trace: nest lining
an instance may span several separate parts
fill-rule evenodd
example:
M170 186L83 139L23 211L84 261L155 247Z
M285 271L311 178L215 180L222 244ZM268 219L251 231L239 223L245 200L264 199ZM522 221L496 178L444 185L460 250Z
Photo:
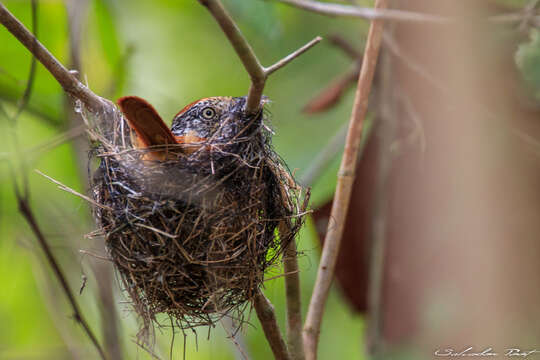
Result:
M284 247L293 240L302 223L301 193L279 156L272 149L270 132L264 124L266 112L249 119L241 113L236 114L237 126L242 126L242 135L227 141L210 141L200 150L188 155L179 152L171 159L164 161L151 161L143 159L147 150L136 149L132 144L129 127L119 111L112 114L86 115L91 137L95 142L93 153L101 162L93 176L92 193L97 205L94 209L96 221L105 238L109 254L121 276L122 282L146 328L156 321L156 313L167 313L183 328L212 324L218 319L226 315L242 318L242 306L251 299L262 284L265 271L276 262ZM277 226L283 223L281 236L277 236Z

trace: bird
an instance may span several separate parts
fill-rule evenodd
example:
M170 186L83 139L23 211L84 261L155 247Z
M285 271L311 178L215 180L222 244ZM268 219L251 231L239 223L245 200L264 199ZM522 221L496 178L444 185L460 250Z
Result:
M173 118L171 127L167 126L153 106L143 99L135 96L125 96L116 101L124 117L114 124L115 131L100 133L95 137L106 140L97 144L96 151L102 161L94 174L93 193L96 220L104 236L107 249L122 278L138 313L149 322L157 312L164 312L190 324L207 324L212 313L229 314L251 299L263 282L265 270L274 263L298 232L303 222L308 195L301 201L301 191L281 158L274 150L271 143L272 131L264 124L267 113L262 110L267 99L262 99L259 113L251 114L246 112L247 97L209 97L197 100L182 108Z
M164 161L173 158L178 152L189 155L203 148L210 149L210 142L214 146L229 144L233 141L239 141L250 134L247 130L251 124L258 123L259 126L262 122L259 116L246 117L242 111L246 101L246 97L229 97L223 96L202 98L189 104L177 113L173 119L171 129L167 126L153 106L143 99L136 96L126 96L121 98L117 102L129 126L133 131L132 143L136 148L148 150L143 157L144 160Z
M204 163L209 164L212 174L221 170L223 176L231 172L231 163L236 164L241 163L253 169L267 167L278 185L284 207L292 211L288 189L300 190L301 188L287 169L274 155L269 145L272 132L265 124L262 110L255 114L246 114L245 109L247 97L216 96L203 98L192 102L182 108L174 117L170 130L151 104L138 96L123 96L117 102L133 133L132 143L137 148L145 151L142 160L163 162L177 160L179 155L201 154L197 157L203 173ZM261 110L269 100L264 96L261 100Z

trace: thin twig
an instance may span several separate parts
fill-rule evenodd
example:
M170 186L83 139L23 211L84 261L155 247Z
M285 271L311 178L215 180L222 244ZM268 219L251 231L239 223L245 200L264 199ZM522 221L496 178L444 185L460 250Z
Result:
M354 84L356 83L359 75L362 58L362 53L355 48L352 44L338 34L328 36L328 38L331 44L337 47L354 60L354 63L347 72L337 77L328 85L306 104L302 110L304 113L313 114L326 111L338 104L346 90Z
M275 0L301 9L324 15L331 16L354 17L369 20L381 20L407 22L417 22L427 24L450 24L457 21L474 20L484 20L495 23L520 23L525 17L531 23L536 26L540 26L540 15L531 16L530 13L521 12L506 14L495 15L482 19L462 19L408 11L391 9L376 9L351 5L329 3L310 0Z
M300 279L297 255L296 243L293 238L284 250L283 259L284 272L286 273L285 280L286 297L287 305L287 342L290 355L292 360L303 360L305 357L303 346L302 333L302 319ZM285 223L281 222L279 228L281 238L287 238L288 228Z
M337 105L347 90L357 82L360 70L360 64L355 62L346 73L340 75L331 81L329 85L328 85L315 96L303 107L302 112L309 114L315 114L327 111Z
M36 169L35 172L49 180L57 185L59 189L63 190L76 196L94 205L95 206L99 207L108 211L113 211L115 210L105 205L100 204L98 203L94 200L87 196L82 194L67 186L47 175Z
M293 60L314 46L322 40L322 37L318 36L300 48L289 55L280 60L274 64L264 69L267 77L277 70L285 66Z
M40 228L30 207L26 198L25 200L17 190L16 193L19 209L19 210L29 225L32 231L38 240L39 243L46 256L47 260L60 284L72 308L74 319L80 324L98 352L101 359L106 360L106 356L97 339L83 316L75 297L59 264L54 256L46 239Z
M42 143L21 151L22 155L26 156L31 155L38 156L42 155L48 151L69 141L72 139L82 135L87 127L82 125L66 131L55 136L53 138ZM4 152L0 154L0 161L11 159L16 155L12 152Z
M264 281L265 283L279 278L285 277L291 274L292 273L284 272L283 273L273 276L265 278ZM299 272L298 270L297 272Z
M303 186L307 187L312 186L320 177L337 155L343 148L343 144L347 133L347 123L344 123L330 140L316 156L302 175L299 182Z
M382 39L383 22L375 19L370 26L361 71L359 77L350 123L340 169L329 222L323 248L316 281L304 327L304 346L307 360L313 360L317 358L318 341L324 308L332 281L348 209L355 176L355 170L362 136L364 119L367 111L368 101ZM375 9L383 9L387 7L388 0L376 0Z
M259 289L253 300L253 304L267 340L272 350L275 360L287 360L291 359L288 350L277 323L273 306Z
M2 3L0 3L0 23L6 27L8 31L18 39L45 67L51 73L66 92L83 102L89 110L96 112L100 112L113 106L111 103L93 93L62 65L34 36L19 20L12 15Z
M244 341L242 340L239 332L234 330L234 321L231 317L226 317L222 319L221 318L220 322L223 328L227 334L227 336L233 343L237 351L239 356L244 360L249 360L249 356L247 354L245 350L245 345L241 343ZM238 339L240 336L240 340Z
M320 41L320 37L316 38L304 46L270 67L266 68L262 65L251 47L243 35L238 27L223 6L219 0L199 0L200 3L208 9L219 25L233 47L249 75L251 80L251 85L248 94L245 112L249 114L253 114L260 111L261 101L267 77L272 73L285 65L306 51Z
M304 10L330 16L355 17L370 20L388 20L410 22L418 22L439 24L444 23L448 23L451 19L440 16L400 10L372 8L341 4L327 3L311 0L275 0Z

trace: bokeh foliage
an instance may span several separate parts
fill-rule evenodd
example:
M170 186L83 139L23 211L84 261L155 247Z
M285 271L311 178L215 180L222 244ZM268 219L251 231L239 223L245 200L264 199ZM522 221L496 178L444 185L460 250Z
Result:
M39 64L36 79L28 108L19 119L15 128L9 126L3 117L0 123L0 278L3 285L0 297L0 358L72 358L68 348L73 347L85 358L95 358L95 353L73 319L56 281L52 276L33 237L17 211L8 164L16 161L14 139L18 139L26 160L32 206L68 276L72 287L76 292L87 276L87 285L78 300L96 333L100 330L95 280L88 263L88 256L80 253L80 248L95 252L95 244L83 235L93 229L86 202L60 190L31 170L38 169L80 192L86 191L78 173L74 148L70 143L39 150L33 147L45 144L68 128L64 105L66 100L60 87ZM239 61L212 18L196 1L124 1L92 0L84 10L80 47L82 63L82 78L96 93L114 100L121 95L134 94L148 99L167 121L184 105L198 98L219 95L241 96L247 92L249 80ZM349 117L351 95L340 106L324 115L309 117L300 114L301 107L336 74L347 68L350 60L339 51L324 43L272 76L264 93L271 98L272 125L276 133L273 144L292 169L300 176L326 142ZM328 19L264 1L224 1L265 65L269 65L316 36L335 32L350 34L353 39L363 36L367 25L353 20ZM362 319L350 311L337 290L331 296L323 329L325 336L321 350L322 357L359 358L362 353ZM6 111L12 114L25 87L30 65L30 55L3 27L0 31L0 98ZM63 63L69 66L68 19L63 1L47 1L39 4L39 39ZM221 328L215 328L207 341L207 329L199 329L197 337L187 333L187 359L233 359L236 350ZM315 277L318 254L313 225L309 222L300 238L303 301L306 308ZM127 358L150 358L132 342L139 327L115 280L116 297L122 325L123 346ZM251 322L243 331L250 355L258 360L272 357L256 318L252 313ZM283 280L277 279L267 282L265 291L276 307L278 317L283 327L285 312ZM336 163L313 189L313 205L326 200L333 192ZM30 3L25 1L4 1L5 5L26 25L30 27ZM170 330L164 329L157 333L157 350L164 358L169 356ZM183 350L183 336L177 333L173 358L181 358ZM269 276L277 275L281 270L275 269Z
M95 249L95 244L83 235L93 229L86 202L59 190L52 184L32 171L38 169L80 192L86 191L77 170L75 153L71 144L36 149L67 129L63 94L60 87L39 64L30 104L13 129L2 116L0 123L0 359L53 359L72 358L69 348L75 348L86 360L95 358L95 353L73 319L55 280L52 276L33 237L17 211L8 164L16 161L14 139L17 138L27 161L32 206L68 276L73 289L77 291L86 275L88 284L78 299L95 332L100 330L95 280L88 264L88 255L80 254L79 249ZM114 100L121 95L139 95L152 103L167 121L186 104L201 97L224 95L240 96L247 92L249 80L235 54L206 10L194 0L90 0L83 18L81 39L82 77L96 93ZM348 94L339 106L322 115L307 117L300 112L303 105L336 75L347 69L351 61L342 53L324 42L271 77L264 93L270 97L275 147L296 174L301 175L330 138L349 117L352 94ZM263 0L223 0L264 64L269 65L316 36L339 33L360 45L367 29L366 22L349 19L333 19L300 11ZM332 290L323 325L320 352L321 359L358 359L363 357L363 319L350 311L337 289ZM30 64L30 55L4 28L0 28L0 103L12 115L25 86ZM63 1L49 0L39 4L39 38L65 65L69 64L68 21ZM221 328L215 328L207 341L207 329L200 329L197 337L187 333L187 359L234 359L236 350ZM299 240L303 303L305 311L315 278L318 255L314 225L309 221ZM540 88L540 36L534 31L529 41L519 48L515 58L526 80L537 95ZM116 296L122 327L121 335L126 358L151 358L132 341L139 327L115 280ZM256 359L270 359L271 355L256 318L252 313L251 322L243 331L250 355ZM330 198L335 184L337 159L313 187L312 206L320 204ZM268 281L265 292L275 305L279 321L284 327L285 305L283 279ZM30 25L30 1L8 0L3 2L24 24ZM167 328L157 333L157 350L164 358L168 357L171 334ZM173 358L180 359L183 352L183 335L176 335ZM527 0L503 0L506 6L519 7L526 5ZM280 274L276 268L269 276ZM359 2L371 6L368 0Z

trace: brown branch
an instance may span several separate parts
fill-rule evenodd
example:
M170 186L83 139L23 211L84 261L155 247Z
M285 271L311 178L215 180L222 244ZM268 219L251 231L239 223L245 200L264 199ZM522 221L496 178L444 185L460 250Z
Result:
M326 111L338 104L347 89L356 83L359 75L362 58L362 53L355 48L351 43L339 35L333 34L328 37L329 42L340 49L355 61L354 63L346 73L337 77L314 97L303 107L302 112L309 114L313 114Z
M259 289L253 300L253 304L267 340L272 350L275 360L287 360L291 359L277 323L273 306L269 301Z
M368 101L382 39L383 21L376 20L371 23L366 44L362 66L358 81L343 157L338 175L338 179L332 209L318 271L317 278L311 300L304 328L304 346L306 353L306 359L313 360L317 358L317 350L321 324L325 305L333 278L335 266L343 232L344 225L348 210L355 174L355 169L362 136L364 119L367 111ZM387 8L388 0L376 0L375 9L382 9Z
M260 109L262 96L266 81L269 75L280 68L284 66L320 41L320 37L316 38L298 50L267 68L262 65L251 47L233 20L227 12L219 0L199 0L200 3L208 9L219 25L233 47L250 77L251 81L245 112L249 114L257 113Z
M302 333L302 320L301 297L301 292L299 271L297 255L296 243L293 238L285 249L283 256L283 261L285 277L285 284L287 307L287 339L288 347L292 360L303 360L305 357L303 346ZM279 229L281 238L287 238L288 231L286 224L281 223Z
M352 44L339 34L333 34L328 37L328 41L333 45L339 48L351 58L351 59L360 61L362 55L361 51L357 50Z
M445 17L434 15L417 13L408 11L388 9L382 9L362 7L351 5L327 3L311 0L276 0L276 1L290 5L297 8L329 16L354 17L369 20L386 20L410 22L419 22L439 24L444 23L448 23L451 19Z
M449 24L458 21L462 21L467 20L455 18L393 9L377 9L362 7L351 5L327 3L311 0L275 0L301 9L324 15L331 16L354 17L369 20L381 20L407 22L419 22L427 24ZM525 19L535 26L540 26L540 15L531 16L525 12L516 12L518 13L502 14L488 17L483 20L495 23L518 23Z
M53 254L47 241L38 224L26 198L23 198L20 193L16 190L17 199L20 212L27 222L38 241L45 255L47 260L60 284L72 308L74 318L83 328L85 332L98 352L101 359L106 360L106 356L97 339L83 316L75 297L59 264Z
M322 40L322 37L318 36L297 50L285 57L280 60L274 64L266 68L265 69L265 73L267 77L277 70L280 69L305 52L314 46Z
M81 100L90 111L97 112L103 111L111 106L109 102L93 93L62 65L34 36L19 20L12 15L2 3L0 3L0 23L26 47L45 67L51 73L66 92L72 96Z
M330 109L337 105L347 90L355 84L358 78L360 70L360 65L355 63L345 74L341 74L315 96L303 107L302 112L309 114L321 113Z

